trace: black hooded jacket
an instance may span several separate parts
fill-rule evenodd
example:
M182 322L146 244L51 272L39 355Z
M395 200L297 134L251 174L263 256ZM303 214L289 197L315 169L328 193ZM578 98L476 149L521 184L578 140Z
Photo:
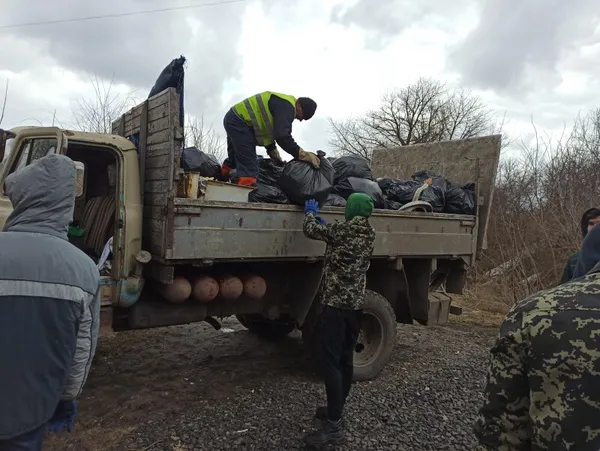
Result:
M569 256L561 278L559 284L565 283L574 278L585 274L594 267L596 263L600 261L600 258L594 260L595 256L590 254L595 246L598 250L596 252L600 256L600 234L597 232L594 237L598 236L598 246L591 245L591 242L596 240L588 240L588 243L584 258L585 262L582 261L582 265L576 276L576 268L579 258L584 246L582 243L581 250ZM594 207L585 211L582 216L580 222L580 228L584 244L586 242L588 222L587 215L593 210L597 210L600 214L600 207ZM579 272L584 270L586 267L587 269L586 273L580 274Z

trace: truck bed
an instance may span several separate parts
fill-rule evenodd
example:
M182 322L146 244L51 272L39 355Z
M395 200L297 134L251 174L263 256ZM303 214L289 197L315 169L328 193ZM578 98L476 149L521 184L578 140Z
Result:
M179 165L184 133L179 122L179 103L175 89L167 89L132 109L113 123L113 133L128 137L137 143L144 196L143 247L152 253L153 261L167 265L221 261L318 259L323 256L325 245L305 238L302 231L303 211L298 206L185 199L177 197L178 185L184 173ZM492 136L467 140L376 150L373 155L372 168L375 176L408 179L413 170L433 170L458 183L476 182L477 211L475 216L376 210L371 221L377 232L374 258L414 257L434 257L461 258L468 264L472 264L483 244L500 150L500 136ZM343 208L323 208L323 217L328 221L343 220Z
M165 259L182 261L200 259L214 261L290 259L316 259L323 256L326 244L307 239L302 230L304 215L301 207L288 205L208 201L175 198L174 203L174 221L171 229L167 231L167 236L172 237L172 244L165 255ZM454 257L460 256L469 260L474 251L473 230L477 221L474 216L376 210L370 221L377 232L374 257L379 258L439 256ZM337 207L324 207L320 214L329 222L344 220L344 209Z

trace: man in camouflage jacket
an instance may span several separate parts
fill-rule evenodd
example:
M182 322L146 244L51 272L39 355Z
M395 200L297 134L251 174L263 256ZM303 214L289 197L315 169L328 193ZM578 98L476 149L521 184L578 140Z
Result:
M355 193L348 197L345 214L346 221L327 225L324 220L318 217L318 207L316 201L307 201L305 208L306 215L303 226L304 233L309 238L326 242L327 246L325 255L321 302L324 307L317 328L317 352L325 381L327 397L327 407L317 408L316 416L322 423L321 428L305 437L305 442L310 445L326 445L341 441L345 435L342 426L343 408L351 386L353 375L353 355L361 325L362 311L365 301L366 273L370 265L370 259L374 249L375 233L369 222L373 209L373 201L368 195Z
M485 393L485 403L480 412L475 431L478 439L477 451L559 450L600 451L600 264L597 264L587 275L557 287L539 292L516 305L501 325L499 336L491 352L491 360Z

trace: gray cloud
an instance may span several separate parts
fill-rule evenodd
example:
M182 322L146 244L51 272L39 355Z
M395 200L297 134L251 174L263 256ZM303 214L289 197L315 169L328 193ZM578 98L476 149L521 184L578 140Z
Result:
M436 17L445 17L450 18L460 14L464 7L473 0L457 0L453 2L442 0L382 0L378 1L368 0L359 0L356 4L348 8L338 5L332 10L331 21L347 26L358 26L367 32L365 45L368 49L379 50L388 45L393 38L403 33L409 26L413 26L427 18Z
M584 41L588 41L598 23L600 10L595 0L581 0L571 3L560 0L481 0L480 24L458 46L453 49L448 59L449 66L461 74L463 83L470 86L505 91L522 92L527 89L541 84L554 85L560 82L560 78L556 72L556 65L565 53L577 47Z
M245 4L238 3L204 7L161 13L48 25L0 29L0 36L13 36L26 39L44 47L48 53L63 67L87 76L92 75L128 84L136 89L136 95L143 97L149 92L157 76L170 60L183 54L188 58L186 78L186 106L189 112L196 113L220 106L222 89L227 79L238 75L240 64L236 49L241 33L242 20ZM76 0L56 0L52 2L43 2L36 0L4 0L2 23L20 23L138 11L165 7L166 3L160 3L155 0L107 0L101 3L80 2ZM4 68L17 71L28 65L36 64L25 55L4 62ZM197 36L193 34L189 21L198 21Z

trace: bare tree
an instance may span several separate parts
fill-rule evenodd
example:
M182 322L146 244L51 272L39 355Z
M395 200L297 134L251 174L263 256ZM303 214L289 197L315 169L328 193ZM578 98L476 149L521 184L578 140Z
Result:
M78 101L77 106L73 113L77 128L82 131L101 133L112 133L112 123L126 111L136 103L133 93L123 94L114 91L114 77L110 82L106 83L95 76L90 80L94 90L94 97L89 99L87 98L82 98Z
M4 96L2 102L2 106L0 114L0 124L2 124L4 118L6 107L8 95L9 81L8 77L5 85L5 89Z
M374 147L394 147L420 143L469 138L492 132L495 127L495 117L491 110L484 105L481 100L470 92L462 88L450 90L444 84L428 78L421 78L415 83L404 88L387 93L383 96L380 106L360 118L341 121L329 120L335 137L329 142L337 153L361 155L369 159Z
M184 141L186 147L194 147L206 153L213 155L220 161L224 160L227 155L225 142L210 125L206 124L203 114L199 116L187 116L185 120Z

